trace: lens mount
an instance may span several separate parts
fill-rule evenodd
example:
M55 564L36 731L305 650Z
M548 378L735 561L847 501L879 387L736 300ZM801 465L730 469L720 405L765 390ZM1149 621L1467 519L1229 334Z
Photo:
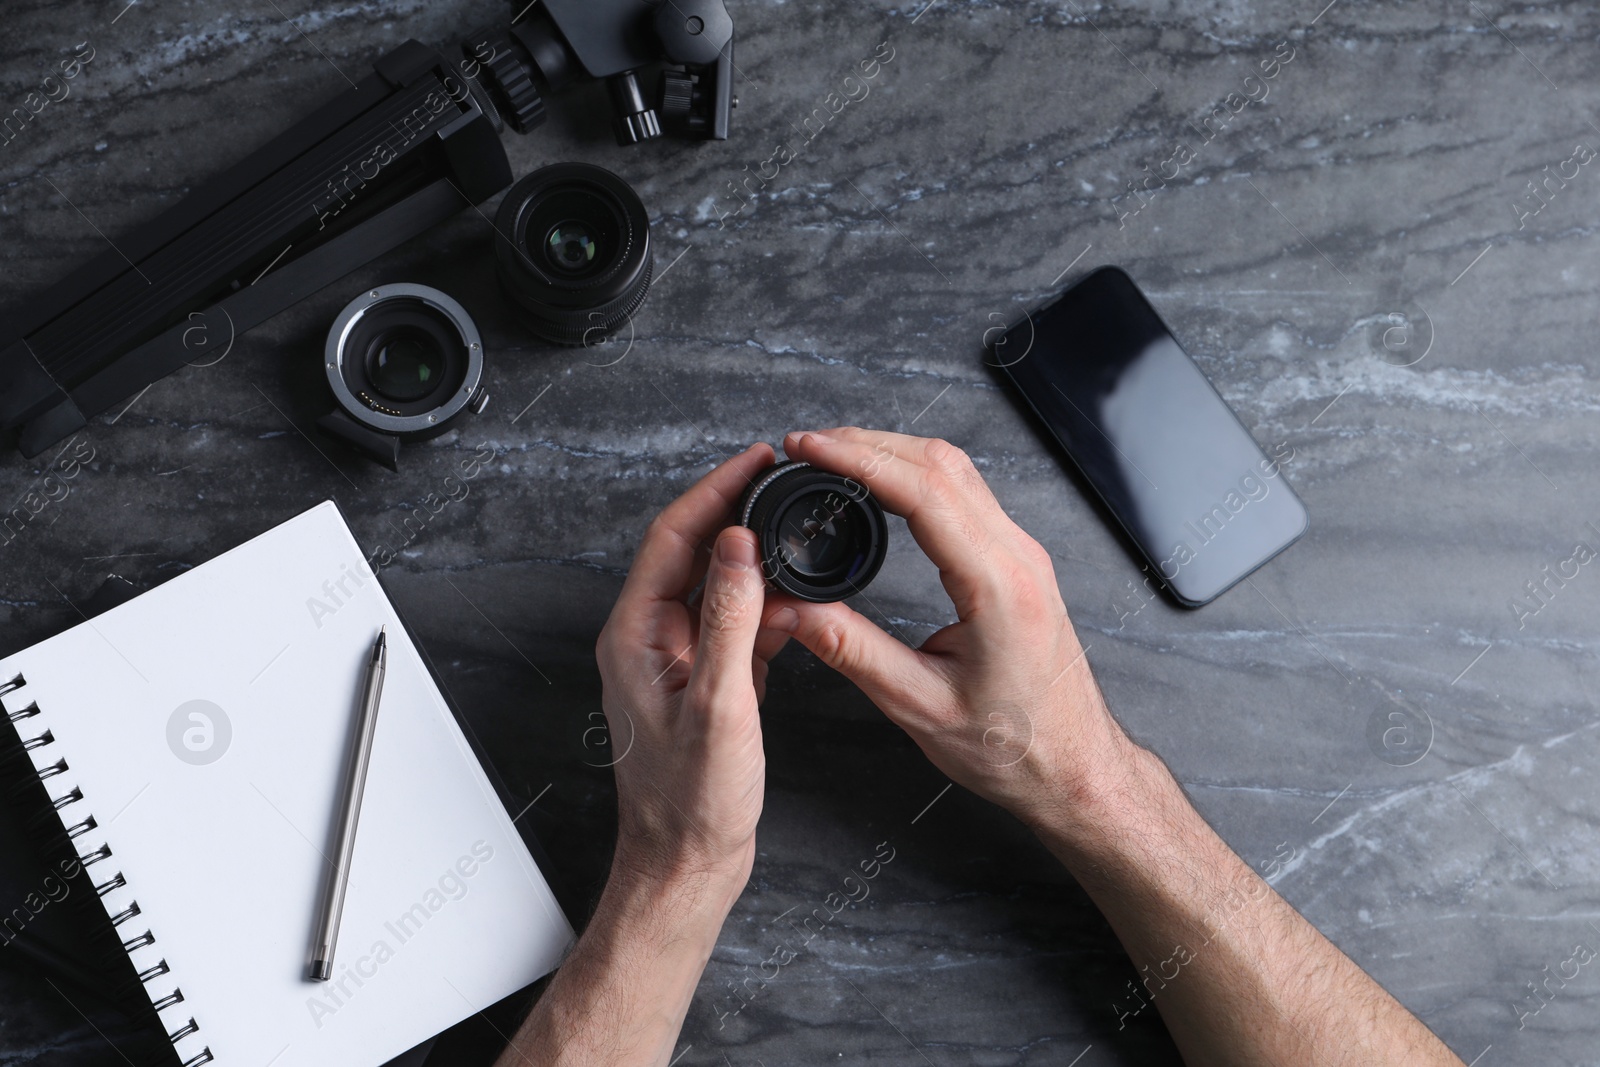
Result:
M525 321L535 335L552 343L574 346L600 343L627 321L644 301L653 272L648 213L636 193L619 177L601 167L579 163L560 163L538 169L513 185L495 216L497 274L507 295L523 310Z
M478 330L463 306L437 288L398 282L366 291L346 306L330 328L325 349L325 372L338 405L353 419L370 429L408 441L439 435L478 395L483 369L483 348Z
M887 554L887 523L881 507L862 483L811 466L799 460L774 465L758 477L746 494L739 511L739 523L757 533L763 575L771 587L812 603L840 601L860 591L875 577Z

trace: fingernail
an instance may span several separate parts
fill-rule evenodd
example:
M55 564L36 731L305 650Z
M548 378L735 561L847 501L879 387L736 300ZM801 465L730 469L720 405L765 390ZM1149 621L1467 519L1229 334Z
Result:
M798 627L800 621L797 612L791 607L782 607L773 614L768 623L769 628L788 633L793 633Z
M717 551L719 560L731 567L753 567L757 564L755 548L748 538L731 533L722 536L718 542Z

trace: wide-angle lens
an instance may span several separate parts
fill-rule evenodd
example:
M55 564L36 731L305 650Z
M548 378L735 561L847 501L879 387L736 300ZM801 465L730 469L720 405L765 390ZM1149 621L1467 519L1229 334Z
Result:
M771 467L758 478L747 492L739 513L739 522L757 533L764 577L772 587L814 603L841 600L859 591L877 574L887 552L887 524L881 508L862 484L800 462L788 462Z

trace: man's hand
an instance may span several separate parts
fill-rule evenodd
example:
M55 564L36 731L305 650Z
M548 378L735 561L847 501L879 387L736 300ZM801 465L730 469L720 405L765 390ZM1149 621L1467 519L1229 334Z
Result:
M789 436L784 445L790 456L857 480L907 521L913 536L936 565L960 621L933 634L919 650L909 649L842 604L816 605L773 598L767 625L791 631L820 658L852 680L953 779L1014 812L1029 824L1083 885L1114 927L1140 975L1108 1005L1122 1025L1148 1001L1155 1003L1190 1067L1399 1064L1460 1067L1458 1058L1236 856L1196 812L1159 758L1128 740L1102 701L1059 595L1048 554L1007 517L967 458L945 442L847 428Z
M723 528L747 483L774 458L769 446L757 445L712 471L652 521L597 647L618 790L619 834L612 870L594 917L498 1065L657 1067L667 1064L694 991L725 919L750 874L764 782L764 759L758 712L768 662L787 636L759 629L764 590L753 535L743 528Z
M754 858L754 835L762 804L765 767L758 710L769 660L783 645L787 635L759 629L764 597L754 534L738 526L724 529L743 490L774 458L768 445L756 445L708 474L650 523L620 596L600 636L597 651L618 789L619 831L617 862L653 879L669 872L708 874L722 884L742 888ZM688 598L705 582L695 603Z
M859 481L890 511L905 517L913 537L936 565L960 621L935 632L919 649L908 648L843 603L813 604L774 595L767 610L768 627L790 631L819 658L858 685L951 779L1008 809L1030 824L1078 811L1105 779L1127 765L1133 747L1105 707L1060 596L1049 554L1008 517L966 455L946 442L851 428L790 435L783 444L789 456Z

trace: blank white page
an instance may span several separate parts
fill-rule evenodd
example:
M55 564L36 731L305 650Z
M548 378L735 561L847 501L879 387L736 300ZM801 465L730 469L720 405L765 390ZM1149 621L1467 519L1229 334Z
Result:
M185 1000L161 1013L170 1033L193 1017L201 1029L176 1046L184 1061L208 1046L220 1067L363 1067L380 1064L555 969L574 934L334 504L325 503L133 600L0 663L0 679L23 674L27 684L4 699L9 711L37 702L41 713L16 724L25 738L51 731L54 741L31 752L41 769L65 758L70 770L47 780L53 798L79 787L85 798L59 813L67 826L92 813L99 827L75 841L81 854L108 843L113 856L87 868L98 884L120 871L128 884L102 898L109 915L137 901L142 913L118 929L123 940L149 929L156 943L131 953L141 971L164 959L171 971L146 983L153 1001L180 987ZM388 627L388 662L332 983L311 982L306 974L359 697L373 643L381 625ZM221 708L232 731L223 750L220 723L181 717L178 749L222 756L202 765L179 758L169 741L169 724L179 707L199 699Z

